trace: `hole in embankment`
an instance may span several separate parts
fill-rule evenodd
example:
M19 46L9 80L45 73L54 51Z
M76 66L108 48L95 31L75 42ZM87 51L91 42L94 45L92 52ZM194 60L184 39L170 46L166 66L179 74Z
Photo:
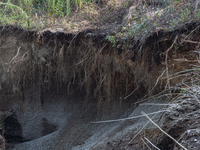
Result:
M10 143L19 143L23 142L24 138L23 140L22 127L21 125L20 125L16 116L17 115L12 114L14 115L12 115L8 117L4 120L5 131L4 136L7 142Z
M35 101L32 94L33 90L31 90L25 94L25 101L23 104L23 112L19 112L21 107L15 106L13 111L17 114L15 115L9 116L5 121L6 130L5 137L8 144L14 144L14 147L14 148L19 149L29 147L33 145L42 145L43 149L49 149L44 146L65 143L62 149L71 149L70 147L79 145L93 135L100 132L104 133L113 126L108 126L104 129L105 125L94 125L89 122L96 120L117 118L123 115L126 116L131 113L132 109L128 110L130 107L130 103L123 103L119 104L112 102L108 105L104 105L104 111L100 112L97 111L97 103L99 102L94 99L87 105L85 99L85 92L79 90L75 90L73 94L67 94L67 90L63 87L56 91L54 86L44 89L44 100L43 107L40 106L40 97L39 99L40 91L34 93ZM10 122L17 122L14 124L10 125ZM11 148L13 145L12 145L7 148Z

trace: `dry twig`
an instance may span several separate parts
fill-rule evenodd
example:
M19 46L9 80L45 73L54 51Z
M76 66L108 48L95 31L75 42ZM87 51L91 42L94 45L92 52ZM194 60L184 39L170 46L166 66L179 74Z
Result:
M146 145L149 150L151 150L151 149L143 139L142 137L141 139L145 145Z
M134 119L146 116L144 115L140 115L138 116L137 116L125 118L113 120L100 121L94 122L90 122L93 123L103 123L116 122L121 121ZM156 112L154 112L147 114L150 115L160 113L164 111L165 111L167 110L162 110L162 109Z
M144 112L141 112L144 116L152 122L152 124L154 124L159 130L170 138L181 147L185 150L187 150L185 147L176 140L171 136L163 130L155 123L150 119L152 118L148 118L150 117Z
M144 137L152 146L158 150L161 150L157 147L145 137Z
M140 130L132 139L127 145L125 148L126 149L129 144L140 134L143 130L150 122L149 120L142 128L141 130L140 128ZM152 119L159 113L157 113L150 119Z

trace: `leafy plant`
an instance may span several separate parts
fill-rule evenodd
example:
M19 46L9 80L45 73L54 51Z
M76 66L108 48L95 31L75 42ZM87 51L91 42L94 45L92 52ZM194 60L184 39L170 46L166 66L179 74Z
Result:
M112 47L115 47L116 45L116 41L117 41L115 36L112 36L108 35L107 34L106 39L109 41L113 44Z
M200 10L199 10L195 12L195 16L199 21L200 19Z
M11 11L16 11L14 9L15 7L18 11L19 9L19 12L21 12L21 14L25 16L27 19L28 17L26 13L23 9L18 6L11 3L10 2L9 0L7 3L0 2L0 5L4 5L5 7L4 6L4 11L8 11L6 10L11 9ZM14 13L15 13L16 12L14 12Z
M0 17L0 22L3 24L15 24L17 21L18 25L22 25L24 24L28 25L28 18L29 18L26 12L20 7L11 3L9 0L7 3L4 3L0 2L0 6L4 9L0 9L0 15L1 13L2 17Z
M19 7L25 11L29 13L29 16L31 14L32 10L33 0L20 0L19 3Z
M191 13L189 9L187 7L184 11L182 8L180 16L181 18L180 22L181 20L181 22L185 22L189 20L189 16Z
M178 24L179 24L179 20L177 19L172 19L172 21L171 19L169 23L171 28L173 31Z
M66 0L66 15L69 16L71 12L71 5L70 0Z

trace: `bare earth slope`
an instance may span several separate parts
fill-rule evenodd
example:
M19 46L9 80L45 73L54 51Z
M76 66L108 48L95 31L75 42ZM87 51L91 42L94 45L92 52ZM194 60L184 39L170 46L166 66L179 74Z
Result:
M153 149L157 147L163 150L192 149L198 149L200 141L199 130L199 79L200 23L198 19L199 7L199 1L184 1L172 3L168 0L166 3L146 1L137 4L134 0L130 5L129 10L117 13L125 7L101 7L101 13L113 10L113 14L100 20L99 24L87 27L76 19L83 27L76 32L55 28L50 28L40 31L23 29L16 26L0 26L0 149L33 150L73 150L124 149ZM141 116L142 111L150 113L149 117L167 133L176 140L171 139L151 123L147 117ZM190 6L187 12L187 7L186 3ZM133 13L129 13L133 7ZM112 18L118 14L117 18Z

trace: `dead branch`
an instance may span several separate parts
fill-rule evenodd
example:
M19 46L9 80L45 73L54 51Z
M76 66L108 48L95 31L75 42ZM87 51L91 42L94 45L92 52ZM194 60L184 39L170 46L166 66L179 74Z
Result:
M142 129L139 130L139 131L132 139L125 148L126 149L129 144L140 134L143 130L150 122L149 120L142 128ZM154 116L150 119L152 119L159 113L154 114ZM161 108L161 110L162 110L162 109Z
M107 120L103 121L91 122L92 123L96 123L94 124L99 123L103 123L116 122L128 120L134 119L146 116L144 115L140 115L132 117L131 117L119 119L113 120ZM148 113L148 115L151 115L163 112L168 111L164 109L162 109L156 112Z
M141 139L145 145L146 145L149 150L151 150L151 149L143 139L142 137Z
M182 59L174 59L174 61L181 62L192 62L190 63L198 62L198 60L194 60Z
M145 137L144 137L152 146L158 150L161 150L157 147Z
M182 93L179 93L178 95L171 100L168 104L172 103L173 101L177 99L181 94L182 96ZM157 122L158 123L161 119L164 114L164 113L163 111L159 118ZM168 105L164 108L167 109L169 105Z
M183 40L183 42L186 42L196 44L200 44L200 42L188 40Z
M192 32L185 37L180 44L181 44L185 41L191 41L189 40L184 40L186 39L193 33L197 30L198 30L200 26L198 26L193 30L192 31ZM195 42L195 44L196 44L196 43Z
M176 140L171 136L163 130L155 123L150 119L152 118L148 118L150 117L144 112L141 112L144 116L152 122L152 124L154 124L159 130L170 138L181 147L185 150L187 150L185 147Z

